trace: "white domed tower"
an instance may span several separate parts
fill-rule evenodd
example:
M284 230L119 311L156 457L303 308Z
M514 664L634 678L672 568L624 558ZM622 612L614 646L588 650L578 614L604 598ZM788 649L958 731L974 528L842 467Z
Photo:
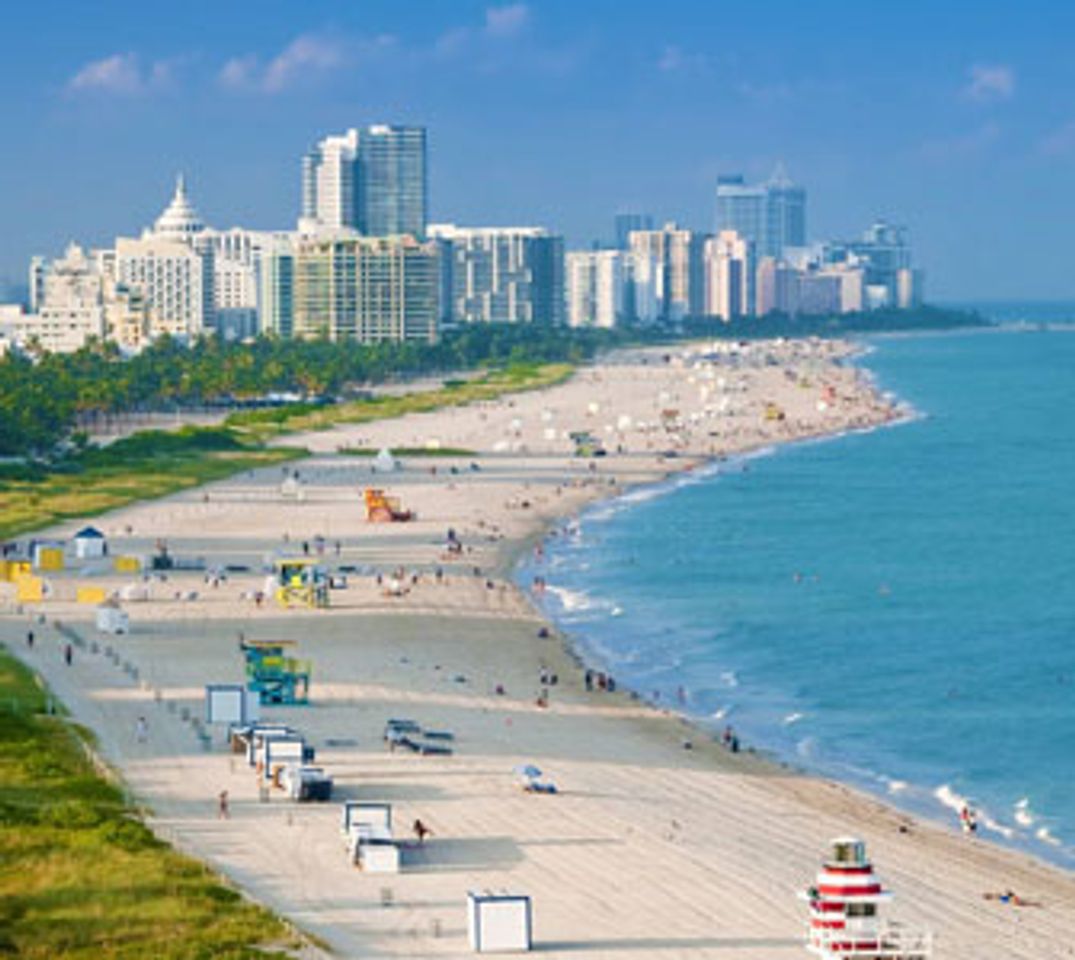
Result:
M832 855L823 864L817 875L815 884L804 895L811 907L807 949L825 960L927 960L932 954L931 935L912 931L890 922L882 922L878 909L893 896L884 890L867 857L864 842L854 838L840 838L832 841Z
M152 232L159 237L184 241L190 241L199 234L205 231L205 226L187 196L184 177L178 174L175 193L169 205L155 222Z

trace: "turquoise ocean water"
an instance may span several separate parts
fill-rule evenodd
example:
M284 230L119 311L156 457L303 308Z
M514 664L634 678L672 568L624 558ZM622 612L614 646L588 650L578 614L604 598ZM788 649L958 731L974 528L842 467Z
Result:
M860 362L917 414L909 422L888 428L763 452L594 507L548 542L545 557L520 571L524 583L540 572L550 584L544 603L587 659L648 698L691 714L717 730L731 722L743 740L808 769L883 793L898 805L956 825L955 808L967 797L979 811L984 833L1071 867L1075 862L1075 353L1075 330L1030 330L897 337L875 341Z

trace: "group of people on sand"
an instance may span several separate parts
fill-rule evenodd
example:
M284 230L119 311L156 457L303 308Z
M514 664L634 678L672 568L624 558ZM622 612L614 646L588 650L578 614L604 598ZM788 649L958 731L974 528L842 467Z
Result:
M738 753L740 749L740 743L739 738L731 725L726 725L721 738L722 745L732 753Z
M612 675L590 669L586 669L584 675L584 686L587 691L615 692L616 688L616 683Z

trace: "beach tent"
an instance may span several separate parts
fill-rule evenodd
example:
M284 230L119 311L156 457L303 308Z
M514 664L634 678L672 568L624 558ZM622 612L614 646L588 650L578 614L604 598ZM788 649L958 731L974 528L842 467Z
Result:
M482 893L468 892L467 899L469 940L471 949L476 952L525 952L532 950L532 914L530 897L523 895Z
M206 723L213 724L245 725L259 720L259 698L256 692L247 690L243 684L235 683L206 684L205 692L206 710Z
M400 469L399 461L394 457L390 449L386 448L382 448L378 453L374 459L372 465L374 472L393 472Z
M111 634L129 634L129 618L127 613L117 606L110 604L102 604L96 608L96 627L99 632Z
M87 526L74 535L73 541L75 548L76 558L85 559L99 558L107 555L107 541L104 534L94 526Z

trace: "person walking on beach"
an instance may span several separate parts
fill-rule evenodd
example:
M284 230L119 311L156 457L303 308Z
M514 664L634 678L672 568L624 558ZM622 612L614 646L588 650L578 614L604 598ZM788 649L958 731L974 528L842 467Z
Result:
M230 818L228 796L228 791L225 789L220 792L218 796L218 819L225 820Z
M136 739L138 743L144 743L147 741L148 733L148 727L147 722L144 716L139 716L136 725Z
M34 630L30 629L27 633L27 645L29 649L33 649L35 638Z
M413 831L417 838L418 844L420 845L424 844L424 841L427 836L432 835L432 830L425 825L422 820L416 818L413 825Z
M65 645L64 652L64 659L67 666L71 666L73 658L73 650L72 645L69 643Z

